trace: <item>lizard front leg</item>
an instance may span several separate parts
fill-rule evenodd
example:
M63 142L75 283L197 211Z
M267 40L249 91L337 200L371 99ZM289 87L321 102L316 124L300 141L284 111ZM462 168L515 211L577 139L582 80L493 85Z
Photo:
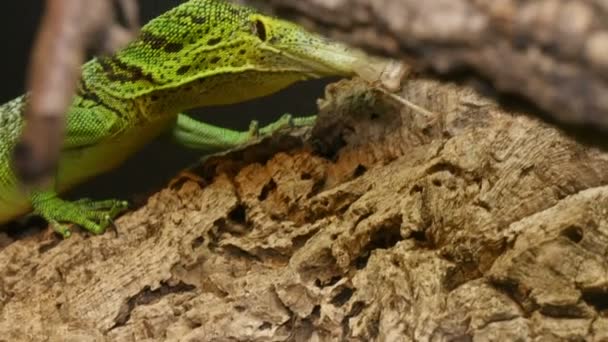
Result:
M66 184L79 183L79 178L83 179L90 175L95 175L105 164L113 161L96 156L105 154L104 147L112 140L114 135L126 126L114 111L110 110L98 100L76 97L67 118L67 130L62 152L61 163L56 175L53 189L33 191L29 197L34 213L46 219L53 229L64 237L69 237L71 233L69 228L70 224L78 225L94 234L101 234L111 225L113 219L127 208L127 202L118 200L109 200L95 201L88 199L83 199L75 201L67 201L60 198L55 190L70 188ZM123 151L116 149L112 155L118 157Z
M112 220L119 214L126 210L128 206L127 201L111 200L95 201L88 199L82 199L72 202L64 200L58 197L56 193L51 191L46 191L42 192L33 192L30 198L35 214L39 215L49 222L49 223L54 230L65 238L69 237L71 233L69 226L66 222L72 223L80 226L94 234L101 234L112 224Z
M293 117L289 114L286 114L276 121L260 128L257 121L252 121L248 131L238 131L212 125L202 122L193 119L184 114L179 114L177 120L177 122L173 130L173 137L179 143L190 148L201 150L207 153L221 152L240 147L264 137L268 137L281 130L289 128L312 126L316 120L316 116L300 117Z

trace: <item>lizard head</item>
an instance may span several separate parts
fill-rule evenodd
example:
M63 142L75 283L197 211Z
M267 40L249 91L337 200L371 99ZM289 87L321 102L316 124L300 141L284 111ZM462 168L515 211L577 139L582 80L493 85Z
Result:
M360 68L374 64L381 65L386 61L369 57L362 52L331 41L308 31L293 23L261 14L250 8L232 4L219 0L190 0L158 17L143 27L138 39L112 57L101 58L92 68L97 68L92 75L104 75L96 83L104 83L106 89L116 96L135 97L156 91L183 90L197 87L208 92L214 86L228 92L227 87L237 83L240 87L231 87L229 95L213 94L208 96L217 100L206 103L228 103L269 94L299 80L329 76L350 76L358 73Z
M279 72L290 72L299 73L306 77L341 76L351 76L357 73L356 67L366 55L344 45L307 31L302 27L287 21L259 14L254 14L249 17L251 34L255 37L257 51L264 58L259 63L270 70L275 69Z

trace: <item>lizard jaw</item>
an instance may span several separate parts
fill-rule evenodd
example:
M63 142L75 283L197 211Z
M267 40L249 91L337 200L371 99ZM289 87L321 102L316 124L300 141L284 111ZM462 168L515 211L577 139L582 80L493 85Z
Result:
M380 78L382 74L394 67L395 61L383 58L370 56L360 50L352 49L337 43L329 44L304 46L300 44L291 47L285 50L279 50L273 47L266 47L288 59L294 63L291 64L301 66L299 71L313 78L318 78L330 76L341 76L348 77L358 75L365 79L373 79Z

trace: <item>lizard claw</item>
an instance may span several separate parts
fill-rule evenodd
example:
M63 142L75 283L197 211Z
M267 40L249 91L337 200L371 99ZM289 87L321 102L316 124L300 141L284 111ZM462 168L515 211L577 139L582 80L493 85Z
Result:
M110 218L109 223L110 221L110 228L111 226L115 233L115 237L117 237L118 238L120 234L119 235L119 231L118 227L113 219Z
M248 131L248 134L250 138L258 138L260 135L259 122L256 120L252 120L250 123Z
M55 232L59 234L65 239L69 238L72 234L68 224L62 224L54 220L50 220L49 223L52 228Z

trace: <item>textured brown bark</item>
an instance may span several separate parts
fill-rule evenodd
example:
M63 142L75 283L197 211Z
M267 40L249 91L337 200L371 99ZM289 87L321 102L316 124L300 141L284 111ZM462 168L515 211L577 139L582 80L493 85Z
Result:
M356 80L332 85L320 105L321 118L304 145L295 137L279 137L231 154L215 157L196 170L205 182L179 181L150 198L145 206L118 219L119 236L110 232L94 238L78 231L65 242L44 233L5 243L0 253L0 340L103 341L269 341L336 341L559 340L608 340L607 302L608 276L608 219L608 154L579 144L550 126L523 114L508 112L468 88L415 77L404 84L403 96L435 113L436 117L421 116Z
M441 74L458 72L460 76L480 76L488 80L501 91L521 95L545 110L547 115L571 123L583 123L596 125L604 129L608 126L608 4L602 0L579 1L575 0L318 0L241 0L241 2L256 3L276 12L299 21L314 29L364 47L393 56L408 56L418 67L430 67Z
M165 341L415 341L608 340L608 154L597 147L583 145L561 131L525 113L508 110L469 87L416 76L406 82L400 95L435 114L421 114L354 79L329 86L316 128L270 139L245 149L209 159L195 170L203 180L179 179L150 199L146 205L118 220L119 235L88 236L80 231L65 242L43 232L14 241L0 234L0 310L0 341ZM603 1L529 0L267 0L257 2L326 33L393 56L409 56L414 64L444 73L465 69L492 81L499 89L523 95L552 115L566 121L607 126L608 103L603 95L608 85L608 8Z

